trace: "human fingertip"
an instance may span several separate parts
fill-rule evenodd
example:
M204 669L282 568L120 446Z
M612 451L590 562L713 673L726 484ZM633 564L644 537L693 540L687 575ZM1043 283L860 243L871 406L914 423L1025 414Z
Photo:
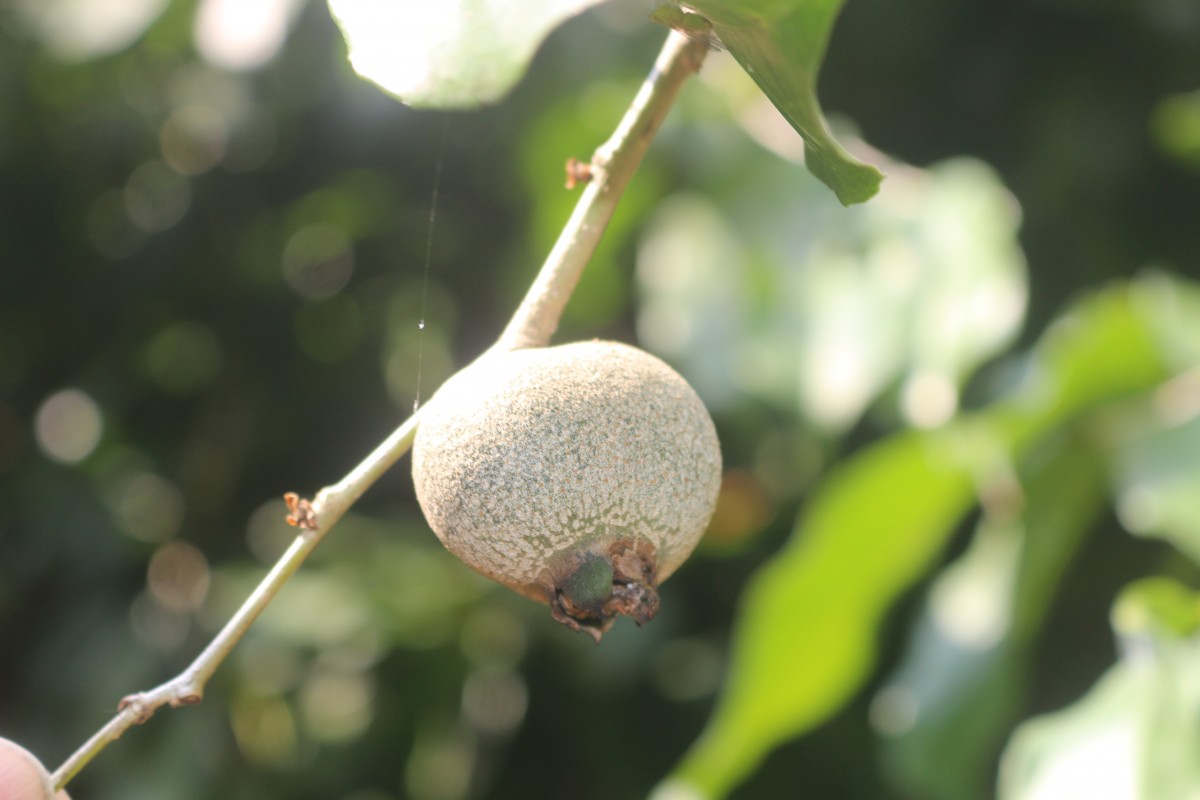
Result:
M14 742L0 737L0 800L69 800L63 791L55 795L50 774L36 757L27 750Z

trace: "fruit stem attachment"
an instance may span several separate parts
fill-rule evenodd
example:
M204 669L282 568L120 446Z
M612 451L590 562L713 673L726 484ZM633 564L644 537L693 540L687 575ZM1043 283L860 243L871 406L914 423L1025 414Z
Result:
M549 345L565 307L611 218L619 200L687 78L699 69L708 51L708 42L702 39L692 39L672 30L647 78L611 137L596 150L588 166L590 178L573 212L527 293L493 350L511 350Z
M699 68L708 47L672 31L646 81L611 138L596 151L590 164L594 175L567 224L516 313L493 348L507 350L547 345L584 268L590 259L620 197L685 79ZM411 448L421 412L415 413L340 481L322 489L311 503L298 500L291 519L301 527L301 533L219 633L183 672L158 687L123 698L116 714L51 774L55 791L60 790L97 755L132 726L146 722L162 706L178 707L200 702L208 680L315 547L360 496ZM620 613L648 617L639 598Z

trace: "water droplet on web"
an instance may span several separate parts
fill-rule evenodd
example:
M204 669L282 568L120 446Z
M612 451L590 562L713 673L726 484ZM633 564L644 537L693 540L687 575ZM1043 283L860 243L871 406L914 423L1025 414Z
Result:
M418 330L424 330L425 326L425 322L423 319L418 322L417 326Z

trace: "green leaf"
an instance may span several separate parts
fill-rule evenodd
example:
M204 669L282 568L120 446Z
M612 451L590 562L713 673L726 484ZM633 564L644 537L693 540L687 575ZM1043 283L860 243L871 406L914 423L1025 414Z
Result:
M1009 522L985 516L969 549L939 576L930 589L923 614L902 664L874 701L872 719L885 738L884 756L894 778L914 797L953 799L984 796L997 749L1025 695L1029 649L1062 575L1087 530L1104 507L1105 476L1102 459L1076 435L1055 442L1020 471L1021 486L1025 487L1023 517Z
M1200 563L1200 470L1200 416L1179 424L1168 412L1150 407L1144 426L1127 425L1132 429L1115 454L1114 474L1118 513L1123 526L1135 535L1164 538L1172 543L1195 562ZM1178 388L1194 396L1200 388L1200 373L1178 379L1183 383Z
M659 792L662 798L677 792L719 798L750 772L770 748L826 720L854 694L874 667L876 627L896 597L922 575L978 493L989 496L1005 489L1009 460L1020 461L1042 438L1103 403L1150 389L1170 374L1153 329L1153 318L1165 311L1148 301L1142 283L1114 287L1085 298L1053 324L1029 357L1023 381L990 408L936 432L904 432L868 448L834 469L800 518L790 544L751 579L735 628L729 677L708 728Z
M1174 370L1180 373L1144 403L1114 420L1109 438L1115 443L1113 476L1118 514L1123 525L1135 535L1164 538L1200 565L1200 504L1197 500L1197 488L1200 484L1200 419L1196 399L1200 394L1200 286L1159 274L1140 281L1141 294L1155 334Z
M999 800L1035 800L1053 797L1103 797L1107 800L1184 800L1200 793L1200 675L1200 597L1172 580L1152 577L1126 588L1114 606L1113 621L1121 643L1122 657L1081 701L1065 710L1024 723L1013 736L1002 760L998 794Z
M1169 301L1147 291L1146 281L1137 281L1092 293L1054 321L1042 335L1025 368L1022 383L988 410L988 417L1014 447L1028 446L1045 432L1100 404L1139 393L1168 378L1174 367L1168 343L1157 334L1158 317L1169 312Z
M733 644L735 657L727 686L711 724L672 778L705 797L719 797L754 768L769 748L828 717L859 687L875 657L874 627L895 596L921 574L973 499L971 472L955 455L955 442L946 437L922 432L899 435L867 450L835 471L802 519L790 545L758 573L747 591Z
M654 10L651 15L652 20L690 36L709 36L712 32L712 24L702 16L673 6L663 6Z
M709 20L721 42L754 80L805 141L806 164L811 172L834 191L844 205L864 202L877 192L883 175L876 167L858 161L832 136L816 96L817 76L842 0L690 0L687 5Z
M1195 639L1200 632L1200 595L1172 579L1160 577L1142 579L1126 588L1117 599L1113 609L1112 624L1126 652L1131 654L1149 644L1161 644L1176 639Z
M559 24L602 0L464 0L452 3L417 0L328 0L330 9L348 45L350 62L358 73L410 106L436 108L470 108L499 100L521 79L541 42Z

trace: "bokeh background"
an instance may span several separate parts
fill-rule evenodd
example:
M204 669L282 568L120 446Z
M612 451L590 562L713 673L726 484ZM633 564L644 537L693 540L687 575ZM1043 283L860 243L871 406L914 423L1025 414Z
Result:
M829 466L897 428L933 429L1011 386L1025 353L1069 302L1104 285L1148 275L1200 276L1200 8L1189 0L977 2L849 0L830 44L820 94L844 136L890 175L879 198L849 211L801 167L797 139L726 54L714 53L673 110L569 308L558 341L598 336L639 342L677 366L698 388L718 422L728 472L717 517L696 558L664 588L662 615L644 630L621 622L599 647L552 622L546 610L475 577L439 547L418 511L404 462L359 503L217 674L202 706L163 713L104 752L70 787L75 798L343 798L347 800L642 797L667 774L706 724L730 657L730 631L746 581L784 542ZM322 1L14 0L0 7L0 730L56 765L109 718L120 696L167 679L190 661L290 540L281 494L311 493L345 473L449 375L492 342L523 293L576 199L561 186L564 160L587 156L612 130L664 38L643 2L616 0L565 24L541 48L527 78L503 104L472 112L412 111L356 76ZM1031 680L1009 723L1074 703L1117 658L1108 613L1118 589L1141 575L1168 574L1195 585L1198 572L1176 545L1127 535L1157 528L1137 481L1118 478L1087 539L1066 565L1027 661ZM931 797L912 760L882 752L898 723L877 691L904 657L926 587L917 586L889 614L868 686L817 731L778 748L733 797ZM1131 474L1172 468L1175 532L1200 536L1198 447L1143 451ZM1003 739L980 748L964 781L988 797ZM951 562L972 540L971 520L939 558ZM1178 439L1198 443L1194 404Z

